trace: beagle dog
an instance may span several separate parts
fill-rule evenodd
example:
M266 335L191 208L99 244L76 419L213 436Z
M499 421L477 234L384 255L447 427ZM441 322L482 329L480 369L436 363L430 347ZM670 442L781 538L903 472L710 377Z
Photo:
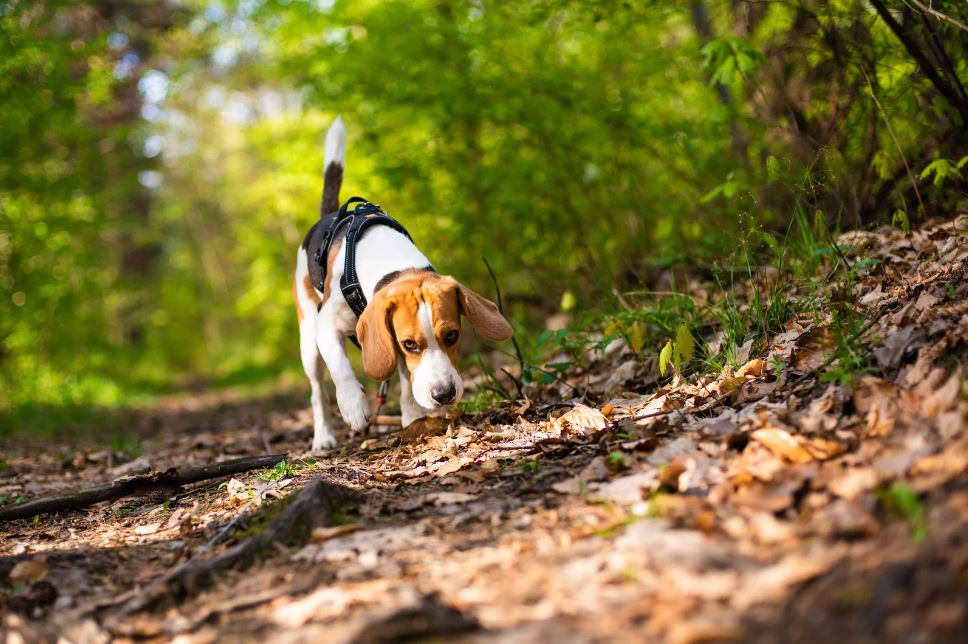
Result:
M403 231L384 225L369 226L355 242L355 267L358 283L367 304L358 319L339 287L346 263L346 226L336 228L327 246L318 243L322 229L333 230L330 218L337 216L345 158L346 132L340 117L328 129L325 144L325 168L320 220L311 228L298 252L293 289L299 323L301 360L310 383L314 430L312 450L335 447L331 415L323 385L324 362L334 383L340 414L355 433L367 427L369 410L364 392L345 350L345 340L355 335L362 350L364 372L375 381L387 381L396 369L400 376L402 423L404 427L436 408L460 401L464 385L457 369L457 346L464 314L481 337L495 342L511 338L512 329L495 304L449 277L435 273L428 260Z

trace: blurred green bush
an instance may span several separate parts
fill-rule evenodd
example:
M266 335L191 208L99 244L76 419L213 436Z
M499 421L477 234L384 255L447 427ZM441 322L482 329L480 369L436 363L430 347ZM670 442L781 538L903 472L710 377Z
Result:
M950 213L966 189L959 172L946 173L945 186L917 176L929 165L953 167L966 151L968 7L962 2L934 2L931 14L918 10L918 3L796 0L792 2L499 2L413 1L69 2L7 1L0 10L0 407L116 405L202 377L213 383L252 381L299 368L289 282L298 243L318 214L323 133L337 113L349 124L348 171L342 195L365 194L405 223L437 267L488 293L492 288L481 258L486 256L500 276L513 316L536 333L561 304L609 308L613 292L651 283L668 266L712 267L750 226L783 233L796 206L843 227L889 222L899 209L913 220Z

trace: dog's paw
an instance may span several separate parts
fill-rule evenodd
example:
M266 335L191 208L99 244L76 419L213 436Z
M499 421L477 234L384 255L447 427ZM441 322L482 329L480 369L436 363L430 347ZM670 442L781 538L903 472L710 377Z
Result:
M314 435L312 446L312 451L317 451L334 448L337 446L337 439L328 431L319 435Z
M353 432L358 433L362 433L366 428L368 424L368 410L366 398L362 390L353 387L349 387L344 390L337 392L337 401L340 412L344 420L350 427Z

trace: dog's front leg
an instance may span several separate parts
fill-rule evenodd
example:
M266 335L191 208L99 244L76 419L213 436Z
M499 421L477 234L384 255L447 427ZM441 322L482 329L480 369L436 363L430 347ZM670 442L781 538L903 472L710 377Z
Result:
M334 382L339 410L344 420L354 432L361 433L366 429L368 422L368 410L366 398L361 384L354 373L352 366L345 352L345 337L331 326L319 329L317 339L319 350Z
M410 378L410 373L405 363L402 359L398 361L398 370L401 386L401 417L402 427L406 427L414 421L427 415L427 411L416 402L413 396Z

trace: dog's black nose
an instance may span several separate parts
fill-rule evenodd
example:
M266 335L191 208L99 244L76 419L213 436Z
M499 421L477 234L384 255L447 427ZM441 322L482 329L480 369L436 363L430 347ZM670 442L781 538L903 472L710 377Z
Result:
M444 386L439 386L431 388L431 396L435 402L441 405L446 405L454 402L456 395L456 388L452 383Z

